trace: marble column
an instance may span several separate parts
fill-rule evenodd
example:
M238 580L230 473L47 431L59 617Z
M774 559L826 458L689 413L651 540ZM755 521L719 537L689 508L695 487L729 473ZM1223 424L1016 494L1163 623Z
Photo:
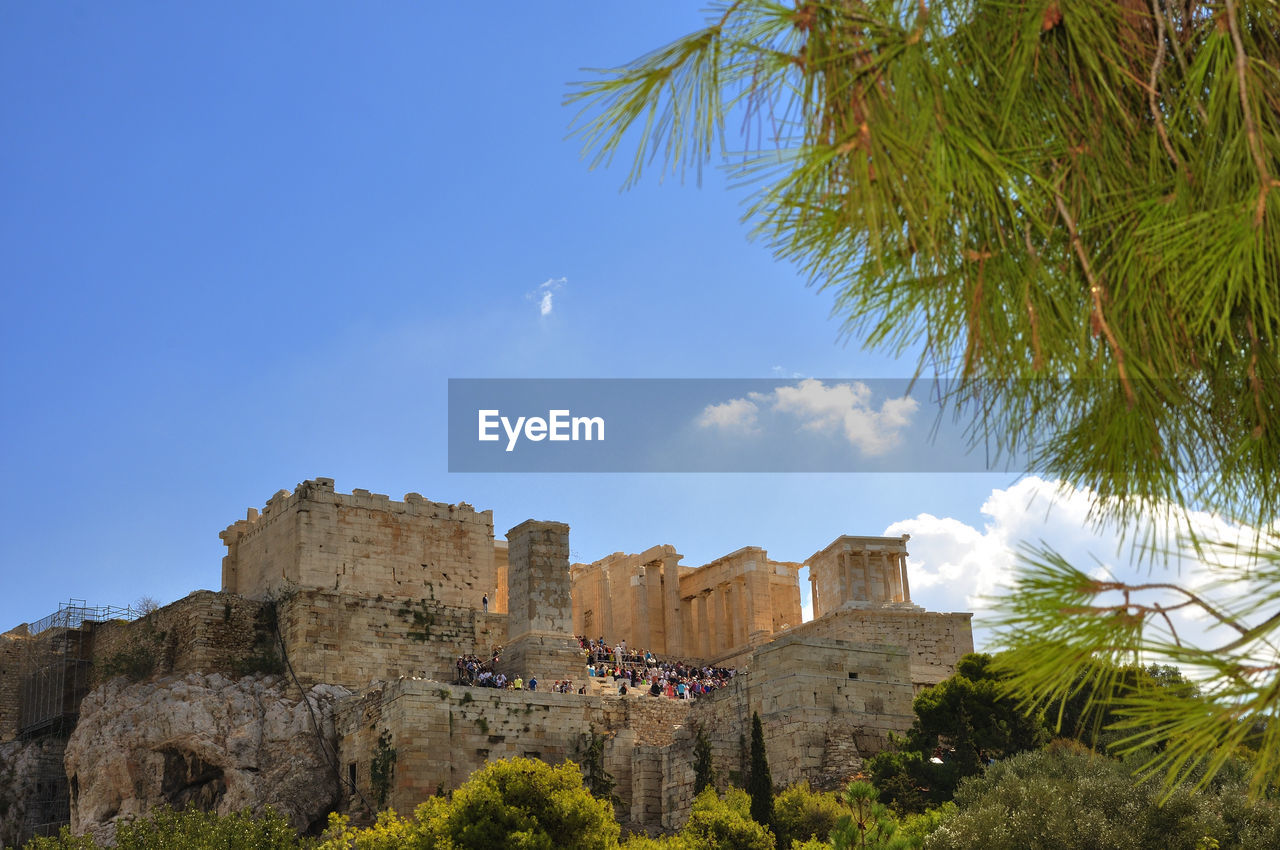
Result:
M864 587L863 598L867 601L874 601L872 586L872 575L870 565L870 553L865 548L862 552Z
M665 598L664 613L666 652L669 656L678 657L685 653L684 640L684 624L683 607L679 584L678 557L669 555L662 561L663 583Z

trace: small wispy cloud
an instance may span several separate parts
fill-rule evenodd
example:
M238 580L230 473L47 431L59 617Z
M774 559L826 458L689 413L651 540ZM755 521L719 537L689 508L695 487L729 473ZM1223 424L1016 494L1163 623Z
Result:
M767 393L750 393L745 397L707 406L695 420L700 427L757 434L759 412L763 408L795 417L804 431L838 433L865 456L884 455L900 442L902 431L908 426L919 405L916 400L908 397L887 398L874 408L871 390L861 382L838 383L828 386L816 379L809 378L792 385L778 387Z
M526 294L526 299L537 303L540 317L545 317L551 314L554 308L554 296L564 290L567 285L567 277L551 278L543 282L536 288Z

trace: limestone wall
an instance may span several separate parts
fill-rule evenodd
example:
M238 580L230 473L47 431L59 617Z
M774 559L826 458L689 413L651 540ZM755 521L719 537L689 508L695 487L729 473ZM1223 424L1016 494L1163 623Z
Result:
M262 621L262 603L232 594L209 591L198 591L134 621L116 620L85 626L91 630L94 679L97 683L122 672L135 659L150 659L154 665L144 674L157 674L245 670L256 656L271 654L273 641L269 622Z
M30 638L24 634L6 633L0 635L0 743L14 740L19 729L20 685L20 670L25 644Z
M432 502L415 493L406 494L403 502L391 501L388 496L357 489L351 494L335 493L332 479L321 478L301 483L293 493L278 491L260 514L254 509L220 534L229 550L223 562L223 589L259 599L295 587L414 599L428 597L453 606L479 609L485 593L496 595L497 581L491 511L477 512L470 505Z
M417 676L453 682L457 656L473 653L484 658L506 642L506 614L486 614L468 607L457 607L432 599L412 600L363 596L319 590L299 590L278 604L279 623L294 671L305 684L329 683L362 689L372 681Z
M908 657L910 678L916 690L936 684L954 673L955 665L962 655L973 652L971 613L947 613L879 608L840 610L809 622L788 633L807 638L829 638L863 644L886 644L904 647Z
M370 767L383 732L388 732L396 754L394 781L386 803L400 811L408 811L441 788L454 789L489 760L521 756L539 758L551 764L580 759L592 729L606 736L605 767L615 779L621 818L636 828L660 829L668 825L663 800L668 752L689 710L689 703L653 698L589 696L462 687L411 679L390 683L338 709L339 754L345 774L354 769L359 789L371 800L376 794L370 782Z
M861 758L879 751L886 745L889 732L905 732L914 718L906 652L897 647L856 645L848 642L787 634L755 652L750 673L738 675L729 686L707 698L698 700L690 717L687 747L691 748L697 729L702 727L712 748L713 762L722 782L743 781L752 712L760 714L774 783L784 785L807 779L817 786L836 789L859 769Z

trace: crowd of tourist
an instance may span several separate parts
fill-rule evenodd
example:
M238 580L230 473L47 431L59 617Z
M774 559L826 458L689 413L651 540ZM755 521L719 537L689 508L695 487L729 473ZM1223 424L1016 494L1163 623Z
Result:
M727 685L737 672L732 668L690 665L682 661L663 661L648 650L628 651L624 640L609 647L602 638L593 641L579 636L578 641L584 653L588 678L610 678L620 695L639 688L652 696L676 699L693 699L712 692ZM511 678L495 670L501 654L496 653L487 661L473 655L459 655L456 664L455 684L502 689L538 691L538 680L533 676L526 682L520 675ZM575 693L572 680L556 680L551 687L551 693ZM586 694L588 689L585 683L576 689L577 694Z
M583 636L578 636L579 643L586 654L588 662L588 677L611 677L622 695L637 688L646 689L651 696L664 696L674 699L692 699L712 692L727 685L737 671L731 668L690 665L682 661L664 661L648 650L628 650L625 639L611 646L607 645L602 637L592 641Z

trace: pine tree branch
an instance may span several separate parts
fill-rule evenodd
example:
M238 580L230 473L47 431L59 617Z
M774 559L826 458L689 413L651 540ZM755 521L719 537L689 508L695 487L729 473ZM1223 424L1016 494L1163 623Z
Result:
M1161 9L1160 0L1153 0L1153 14L1157 27L1157 50L1152 65L1147 88L1149 108L1162 144L1171 161L1187 176L1189 182L1195 182L1191 172L1184 165L1172 146L1159 104L1158 91L1158 80L1166 52L1166 32L1164 15Z
M1118 372L1128 405L1132 407L1137 400L1128 377L1123 352L1110 326L1106 320L1103 307L1104 300L1103 296L1107 294L1101 279L1095 276L1087 253L1079 236L1076 223L1066 205L1057 182L1052 186L1057 209L1067 226L1073 249L1076 254L1088 283L1092 302L1092 313L1103 333L1116 359Z
M1235 66L1238 90L1249 148L1257 171L1260 183L1259 195L1255 206L1254 217L1254 226L1260 226L1265 210L1265 204L1267 193L1276 182L1269 175L1264 154L1250 104L1247 88L1247 58L1239 26L1234 0L1225 0L1228 26L1235 49Z

